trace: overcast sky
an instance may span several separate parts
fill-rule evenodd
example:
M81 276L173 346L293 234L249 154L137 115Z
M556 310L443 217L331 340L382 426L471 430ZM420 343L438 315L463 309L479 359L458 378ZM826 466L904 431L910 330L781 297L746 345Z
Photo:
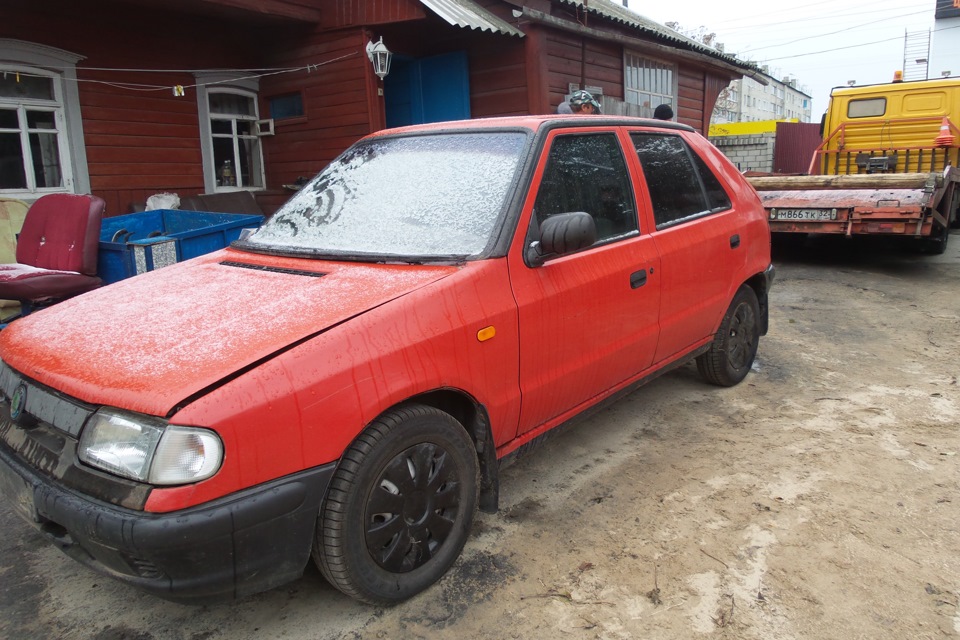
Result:
M936 0L816 0L794 3L772 0L734 0L728 3L715 0L629 0L629 8L660 23L678 21L684 33L703 31L717 34L717 41L724 44L725 52L769 66L771 75L778 79L788 75L798 79L798 87L813 97L812 121L818 122L826 107L831 88L855 80L858 85L892 81L894 70L903 69L905 33L933 31ZM939 77L941 70L930 69L930 77Z

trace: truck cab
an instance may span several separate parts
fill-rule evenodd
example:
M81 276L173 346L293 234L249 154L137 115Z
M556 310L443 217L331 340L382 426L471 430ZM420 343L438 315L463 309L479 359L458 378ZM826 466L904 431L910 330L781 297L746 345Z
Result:
M824 139L816 154L811 172L826 175L844 175L864 173L904 173L942 171L949 165L956 167L960 162L960 148L956 145L957 123L960 118L960 77L943 79L836 88L832 92L824 120ZM946 138L954 135L953 144ZM948 131L941 131L946 124Z

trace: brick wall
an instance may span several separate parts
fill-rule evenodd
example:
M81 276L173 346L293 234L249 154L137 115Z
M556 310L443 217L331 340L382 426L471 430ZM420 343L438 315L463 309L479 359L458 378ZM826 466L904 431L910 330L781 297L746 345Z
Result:
M760 134L742 135L713 136L708 139L742 171L753 171L772 172L776 137L774 132Z

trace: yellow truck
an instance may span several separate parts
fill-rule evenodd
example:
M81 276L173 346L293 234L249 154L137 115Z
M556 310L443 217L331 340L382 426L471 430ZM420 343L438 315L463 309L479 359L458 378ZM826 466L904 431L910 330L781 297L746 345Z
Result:
M822 125L823 140L812 158L808 175L772 175L748 177L764 203L772 233L784 234L898 235L910 238L923 251L941 254L946 248L950 227L958 224L960 198L960 77L840 88L833 89Z

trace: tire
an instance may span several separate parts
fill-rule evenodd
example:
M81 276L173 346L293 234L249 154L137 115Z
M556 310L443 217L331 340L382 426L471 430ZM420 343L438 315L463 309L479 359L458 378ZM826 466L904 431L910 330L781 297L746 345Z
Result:
M933 255L940 255L945 252L949 238L949 228L944 228L934 236L922 240L921 251L926 254Z
M469 534L478 503L479 467L475 446L462 425L446 412L422 405L407 405L388 412L369 425L346 451L333 478L319 517L313 553L314 560L326 579L345 594L373 605L388 605L410 598L439 580L458 558Z
M757 352L760 337L759 304L755 292L748 285L743 285L737 292L720 325L709 350L696 359L698 370L707 382L720 386L734 386L745 378L753 363Z

